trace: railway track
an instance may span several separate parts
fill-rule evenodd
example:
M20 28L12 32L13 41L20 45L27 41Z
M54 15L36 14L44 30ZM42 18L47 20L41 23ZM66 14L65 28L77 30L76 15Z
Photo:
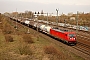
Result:
M79 32L78 30L77 35L82 37L85 38L89 38L90 40L90 32L80 31ZM75 31L76 33L76 30L72 29L71 29L60 27L61 28L66 29L70 31Z
M77 41L80 42L87 44L90 46L90 33L88 32L80 31L79 30L77 34L76 32L77 35L76 35L77 37ZM58 27L60 28L72 31L77 32L75 31L77 30L67 29L69 28Z
M70 48L74 48L72 49L73 54L74 52L73 49L75 49L75 50L80 52L80 54L79 53L75 53L76 54L78 55L79 54L79 56L81 56L80 54L84 55L84 58L87 60L90 58L90 46L89 45L84 44L80 42L77 42L77 45L74 45L74 46L67 46L66 44L64 44L65 46L64 48L66 47L68 49L67 47L69 47L71 53L71 49ZM52 40L49 40L50 41L59 46L62 47L62 45L59 44L62 44L61 42L63 41L56 40L56 38L52 38L52 39L55 39L52 41ZM41 37L43 37L43 38L48 40L48 38L45 37L46 36L40 35Z
M73 48L81 52L90 56L90 46L80 42L77 42L77 45L71 46ZM46 39L48 38L43 37L45 36L39 35L42 37ZM52 38L55 39L56 41L56 38Z
M87 41L90 41L90 38L88 37L83 36L79 35L76 36L84 39Z
M66 44L63 45L65 49L70 49L70 52L71 52L71 49L73 53L77 54L78 55L79 54L79 56L81 56L80 54L84 55L84 57L87 60L90 58L89 56L90 56L90 46L87 45L80 42L77 43L77 45L74 46L67 46ZM58 40L56 40L56 38L51 38L49 41L53 42L54 44L58 45L59 47L62 47L62 45L61 44L63 44L63 43L61 43L61 41ZM39 34L40 36L43 37L44 39L48 40L48 37L44 36L43 35ZM72 50L75 49L75 50L80 52L80 54L79 53L76 53ZM73 49L70 48L73 48ZM52 40L53 40L53 41ZM65 47L66 47L66 48ZM68 48L67 48L68 47ZM84 55L85 54L85 55Z
M76 35L78 38L77 40L80 42L81 41L82 42L82 39L83 41L87 41L82 43L86 43L86 44L88 43L88 44L90 44L90 32L86 32L86 31L79 31L76 34L78 35ZM76 30L75 29L64 28L64 27L61 27L59 26L60 29L65 29L70 31L73 31L76 32ZM52 25L51 25L52 26ZM55 27L55 26L54 27ZM78 39L79 39L79 40ZM86 42L87 42L87 43Z
M90 56L90 46L87 45L80 42L77 42L79 43L75 46L73 46L71 47L77 50Z

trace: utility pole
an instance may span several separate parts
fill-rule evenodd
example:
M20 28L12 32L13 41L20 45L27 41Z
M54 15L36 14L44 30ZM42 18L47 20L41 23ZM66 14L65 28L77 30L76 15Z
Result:
M48 25L48 12L47 14L47 27Z
M66 19L64 19L64 27L66 27Z
M76 33L78 33L78 27L79 29L78 24L78 20L79 14L78 16L78 12L77 10L76 20L76 24L77 28L76 29Z
M57 29L58 27L58 13L59 9L56 9L57 15L56 24L57 22Z
M47 14L47 27L49 22L48 19L49 21L48 16L49 14L53 14L54 13L50 13L46 12L48 13L44 13L42 14Z
M37 33L38 31L38 15L41 13L38 12L37 14L35 11L35 14L36 18L35 16L37 23L36 27L37 25Z
M27 33L29 34L30 33L29 28L29 23L28 25L28 29Z
M27 34L28 33L29 34L30 33L29 28L29 23L30 23L27 18L28 18L27 14L28 16L28 11L26 14L26 18L28 26Z
M22 12L21 14L21 22L22 20Z
M17 16L17 7L16 9L16 27L15 27L17 30L17 19L18 21Z

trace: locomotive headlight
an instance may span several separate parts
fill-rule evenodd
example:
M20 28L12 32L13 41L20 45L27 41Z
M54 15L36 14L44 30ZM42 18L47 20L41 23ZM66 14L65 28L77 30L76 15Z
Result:
M75 40L75 38L70 38L70 40Z
M74 39L75 41L75 38Z
M71 37L70 39L72 39Z

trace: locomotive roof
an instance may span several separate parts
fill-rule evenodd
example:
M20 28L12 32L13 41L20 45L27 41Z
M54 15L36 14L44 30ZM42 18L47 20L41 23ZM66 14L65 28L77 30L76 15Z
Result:
M53 30L63 32L68 32L68 30L57 29L53 29Z
M74 33L69 31L69 30L57 29L53 29L53 30L64 33Z

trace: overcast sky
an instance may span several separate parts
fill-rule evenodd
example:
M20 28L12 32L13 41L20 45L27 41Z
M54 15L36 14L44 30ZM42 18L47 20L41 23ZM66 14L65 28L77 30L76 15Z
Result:
M36 10L37 12L40 11L40 13L42 9L44 12L55 13L56 13L56 9L59 9L59 14L63 13L62 12L66 14L70 12L76 13L78 11L88 13L86 12L90 12L90 0L0 0L0 11L1 13L8 12L12 12L16 11L16 7L18 12L22 12L26 11L26 10L35 12Z

